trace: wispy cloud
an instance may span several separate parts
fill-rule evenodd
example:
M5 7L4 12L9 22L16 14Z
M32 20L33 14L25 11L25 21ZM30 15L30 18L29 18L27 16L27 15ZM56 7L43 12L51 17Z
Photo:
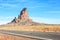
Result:
M0 8L4 7L8 8L12 8L10 7L15 8L19 8L21 6L26 4L23 4L29 1L27 0L0 0Z
M6 8L10 7L13 7L14 8L19 6L11 4L6 3L2 3L1 5L0 3L0 7L8 7Z
M6 21L0 20L0 25L5 24L11 21L8 20L4 20Z
M31 6L28 8L39 8L44 7L46 6L42 6L38 5L40 6Z
M46 12L42 12L45 13L60 13L60 11L44 11Z
M27 4L32 4L28 6L31 8L47 8L52 6L46 3L42 3L34 2L36 3L31 2ZM35 4L35 5L34 6L34 4Z
M13 18L14 20L14 17L13 16L10 16L6 17L0 17L0 25L3 24L5 24L12 21Z
M14 18L14 16L0 16L0 19L10 19Z
M26 2L30 0L0 0L0 3L14 3L25 2Z
M53 24L60 24L60 19L49 18L39 17L32 17L30 18L34 20L33 21L41 23Z
M49 18L37 17L31 17L32 20L36 22L49 24L60 24L60 19ZM3 24L5 24L12 21L13 18L14 20L14 17L9 16L7 17L0 17L0 25Z
M30 0L28 0L22 0L19 2L26 2Z

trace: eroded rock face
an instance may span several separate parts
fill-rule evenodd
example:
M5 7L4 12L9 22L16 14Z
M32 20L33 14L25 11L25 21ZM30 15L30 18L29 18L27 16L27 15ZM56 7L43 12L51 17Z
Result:
M24 21L22 22L29 20L29 18L27 8L23 8L23 9L20 14L19 16L18 14L18 19L20 19L20 21Z
M23 20L28 20L29 18L27 8L23 8L23 9L18 17L18 19Z
M21 12L20 11L20 16L19 14L17 19L15 16L15 19L11 22L15 23L19 23L22 24L20 23L27 24L31 24L32 22L33 21L29 18L27 8L23 8Z

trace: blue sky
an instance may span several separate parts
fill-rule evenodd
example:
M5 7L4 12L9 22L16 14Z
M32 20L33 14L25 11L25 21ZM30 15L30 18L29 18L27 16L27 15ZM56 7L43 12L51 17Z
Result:
M29 15L32 20L37 22L42 23L55 24L60 24L60 0L0 0L0 24L4 24L9 22L13 20L15 16L17 17L21 10L25 7L29 10L28 11Z

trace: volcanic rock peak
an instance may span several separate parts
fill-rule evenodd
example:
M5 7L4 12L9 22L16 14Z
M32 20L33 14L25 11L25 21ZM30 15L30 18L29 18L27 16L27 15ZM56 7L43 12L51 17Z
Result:
M31 23L32 21L33 20L29 19L27 8L23 8L21 12L20 11L20 16L19 14L17 19L15 16L15 19L11 22L17 23L21 23L19 22L24 23Z
M28 20L29 18L27 8L23 8L23 9L20 14L19 16L18 14L18 19L23 20Z

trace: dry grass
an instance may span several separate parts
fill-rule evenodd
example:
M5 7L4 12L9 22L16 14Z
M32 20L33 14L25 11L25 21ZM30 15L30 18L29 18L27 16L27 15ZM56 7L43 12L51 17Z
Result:
M60 32L60 25L40 25L36 26L12 26L14 27L10 26L1 27L0 30L17 30L20 31L18 30L23 31L35 31L48 32Z

